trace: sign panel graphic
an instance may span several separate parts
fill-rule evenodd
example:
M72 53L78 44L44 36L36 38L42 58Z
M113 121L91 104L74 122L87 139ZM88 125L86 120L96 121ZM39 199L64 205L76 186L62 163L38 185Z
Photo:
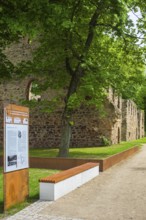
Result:
M26 168L28 168L29 164L28 159L28 131L29 117L29 113L28 108L14 105L8 105L4 110L4 153L5 157L4 162L5 160L4 172L9 172L18 170Z

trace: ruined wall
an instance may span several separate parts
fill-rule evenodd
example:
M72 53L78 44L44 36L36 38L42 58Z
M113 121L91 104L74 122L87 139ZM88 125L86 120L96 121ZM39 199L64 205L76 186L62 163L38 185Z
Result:
M17 64L21 62L22 61L27 61L32 59L32 53L38 46L38 42L34 41L34 42L30 44L29 41L30 40L26 37L22 38L19 42L16 42L10 45L6 48L4 52L5 54L8 58L13 64Z
M133 140L142 137L144 134L144 116L143 112L138 110L135 104L131 101L123 101L121 97L116 94L112 88L110 88L107 94L107 98L104 104L104 112L103 116L99 115L98 110L94 108L88 108L84 106L74 112L73 118L74 124L72 131L71 146L74 147L79 147L98 146L103 144L103 137L110 141L113 144L119 143L122 140ZM38 107L30 111L30 120L29 139L30 147L58 147L60 143L61 127L61 121L62 109L57 109L54 113L50 114L40 112ZM22 99L26 100L29 96L28 94L31 86L32 78L28 77L21 80L17 80L9 82L3 82L0 86L0 121L3 117L2 112L4 102L5 103L12 103L19 104ZM23 60L31 60L31 52L37 47L34 45L29 45L27 39L23 39L22 42L15 44L10 47L6 49L5 53L11 61L15 64ZM49 90L41 95L41 99L47 98L48 100L54 96L55 91ZM2 124L1 122L0 133L0 146L2 143Z
M122 139L123 141L127 141L134 140L139 138L144 137L144 112L141 110L139 110L134 102L130 100L123 100L122 109L122 119L123 117L122 126Z
M104 138L105 138L112 143L114 139L112 140L111 136L112 132L112 128L115 123L115 112L113 111L113 107L107 100L104 105L105 112L102 116L98 113L97 109L93 108L89 108L87 109L84 107L80 108L74 115L75 126L74 126L73 130L72 145L74 146L79 146L79 144L77 145L77 142L80 143L80 146L99 146L103 144L104 144Z
M122 122L122 100L121 96L117 95L112 88L109 88L108 94L107 97L109 101L109 104L110 102L112 106L113 104L113 109L114 115L111 128L112 128L111 133L111 142L112 144L116 144L121 142L121 138ZM112 108L110 107L109 107L110 109Z
M71 146L74 147L79 147L98 146L103 144L103 136L105 137L113 143L118 143L118 132L120 113L115 111L115 107L113 103L111 103L107 100L104 105L105 115L100 116L96 108L90 108L82 107L74 112L73 118L74 124L72 131ZM57 109L54 113L50 114L39 111L39 107L34 109L30 109L30 120L29 139L30 147L58 147L60 143L61 125L60 127L61 121L62 109ZM0 93L1 95L0 104L2 110L5 103L14 103L19 105L22 100L26 100L28 96L28 93L31 80L28 76L27 78L19 81L17 80L0 84ZM0 130L1 141L2 141L2 126L1 125ZM52 92L47 96L49 100L51 95L52 98ZM2 112L0 117L3 118ZM0 144L2 146L2 142Z
M26 98L27 86L29 79L21 81L15 81L17 80L10 82L12 83L6 82L4 82L0 84L0 146L2 146L3 134L3 113L4 105L8 103L15 104L19 103L20 99L23 99L25 96Z
M144 115L144 111L142 110L138 110L138 114L137 115L138 119L137 130L137 138L141 138L145 136L144 122L145 120Z
M136 104L131 100L125 100L120 97L121 96L116 95L113 89L111 87L109 90L108 98L111 103L115 106L115 113L119 113L119 117L117 118L116 122L113 127L113 130L111 138L112 139L112 143L116 143L117 137L119 141L117 142L123 141L127 141L134 140L139 138L144 137L144 111L138 109ZM116 137L116 133L117 131L117 135Z
M0 146L2 146L3 134L3 113L4 105L9 103L14 104L18 104L21 99L25 99L23 98L26 97L27 91L27 86L29 82L30 79L25 79L27 80L19 81L18 81L4 82L0 84Z
M120 105L116 105L117 101L114 102L107 99L104 105L105 112L105 116L100 116L97 110L93 108L82 107L74 112L73 118L74 124L72 133L71 146L74 147L79 147L98 146L103 143L102 136L106 137L112 144L116 144L122 140L133 140L142 137L144 134L144 115L142 111L138 111L135 104L130 101L123 101L123 106L120 98ZM38 108L33 109L35 110L30 110L30 138L29 136L30 147L58 147L60 142L61 126L61 119L62 109L58 109L53 114L49 114L40 112ZM1 96L0 105L1 113L2 114L3 103L13 103L18 104L21 99L27 99L28 86L30 83L30 78L25 79L20 81L14 81L0 85L0 92ZM0 140L2 140L2 125L0 130ZM121 121L123 116L123 122ZM3 116L1 115L1 119Z
M127 139L127 141L137 139L137 120L138 122L137 113L137 107L134 102L133 102L130 100L123 100L122 113L123 118L122 129L123 127L122 132L122 140L126 141Z

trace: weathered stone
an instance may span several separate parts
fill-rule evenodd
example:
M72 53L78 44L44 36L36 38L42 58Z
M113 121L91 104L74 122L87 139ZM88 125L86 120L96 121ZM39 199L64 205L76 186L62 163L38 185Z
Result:
M115 94L112 88L110 88L107 95L107 99L104 104L105 115L100 117L98 110L93 107L88 108L83 106L75 111L73 117L74 125L72 130L71 147L83 147L98 146L103 144L103 139L105 138L113 144L119 143L122 140L133 140L144 136L144 111L138 110L136 105L133 101L129 100L124 100L119 96ZM30 147L58 147L60 143L61 127L61 121L62 109L57 109L54 113L50 114L40 112L38 107L30 111L30 120L29 139ZM1 113L0 122L0 144L2 147L3 131L2 125L3 113L3 105L6 103L11 103L20 104L20 100L25 100L29 98L29 94L31 83L33 79L30 77L26 77L25 79L19 80L15 80L6 83L0 84L0 115ZM8 48L7 48L5 52L10 60L15 64L23 60L27 60L31 59L31 54L32 50L34 50L36 46L31 45L27 45L27 40L26 43L23 39L22 43L15 44ZM42 100L47 98L49 100L56 95L56 91L50 89L40 96Z

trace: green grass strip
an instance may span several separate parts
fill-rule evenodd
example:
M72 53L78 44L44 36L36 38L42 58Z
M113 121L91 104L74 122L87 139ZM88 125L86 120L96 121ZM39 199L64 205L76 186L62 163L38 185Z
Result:
M86 146L83 148L70 148L69 155L69 157L74 158L88 158L103 159L110 156L121 152L127 149L131 148L135 146L140 146L145 143L146 143L146 137L144 138L133 141L125 142L123 142L119 144L109 146L93 147L86 147ZM57 157L58 153L58 149L42 148L31 148L29 152L31 157L44 157L42 158L51 157ZM2 150L0 150L0 155L2 155Z
M145 143L146 143L146 137L144 138L133 141L125 142L123 142L119 144L109 146L93 147L75 148L70 148L69 155L69 157L74 158L88 158L103 159L112 155L119 153L123 151L131 148L135 146L140 146ZM30 156L35 157L44 157L42 158L49 157L56 157L58 154L58 149L54 149L44 148L38 149L32 148L34 149L30 149Z

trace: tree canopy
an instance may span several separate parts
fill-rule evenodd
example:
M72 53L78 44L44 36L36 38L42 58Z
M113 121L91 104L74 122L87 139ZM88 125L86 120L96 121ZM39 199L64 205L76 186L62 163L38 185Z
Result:
M106 89L110 87L114 88L117 93L121 94L126 98L133 98L135 101L141 86L145 80L145 73L144 75L145 63L146 21L146 3L142 0L68 0L61 1L43 0L41 1L37 0L27 1L10 0L6 2L1 0L1 7L0 11L2 15L2 20L1 25L5 26L6 36L2 30L0 34L1 40L1 53L4 46L16 39L16 41L19 37L27 35L32 43L36 38L40 45L34 55L33 60L19 66L19 72L33 74L40 77L45 78L45 82L38 88L45 89L49 87L57 89L66 88L66 95L64 105L64 111L62 119L62 141L60 151L60 156L67 156L71 133L72 109L82 104L91 104L100 106L106 95ZM129 14L130 11L137 19L137 25L135 25Z

